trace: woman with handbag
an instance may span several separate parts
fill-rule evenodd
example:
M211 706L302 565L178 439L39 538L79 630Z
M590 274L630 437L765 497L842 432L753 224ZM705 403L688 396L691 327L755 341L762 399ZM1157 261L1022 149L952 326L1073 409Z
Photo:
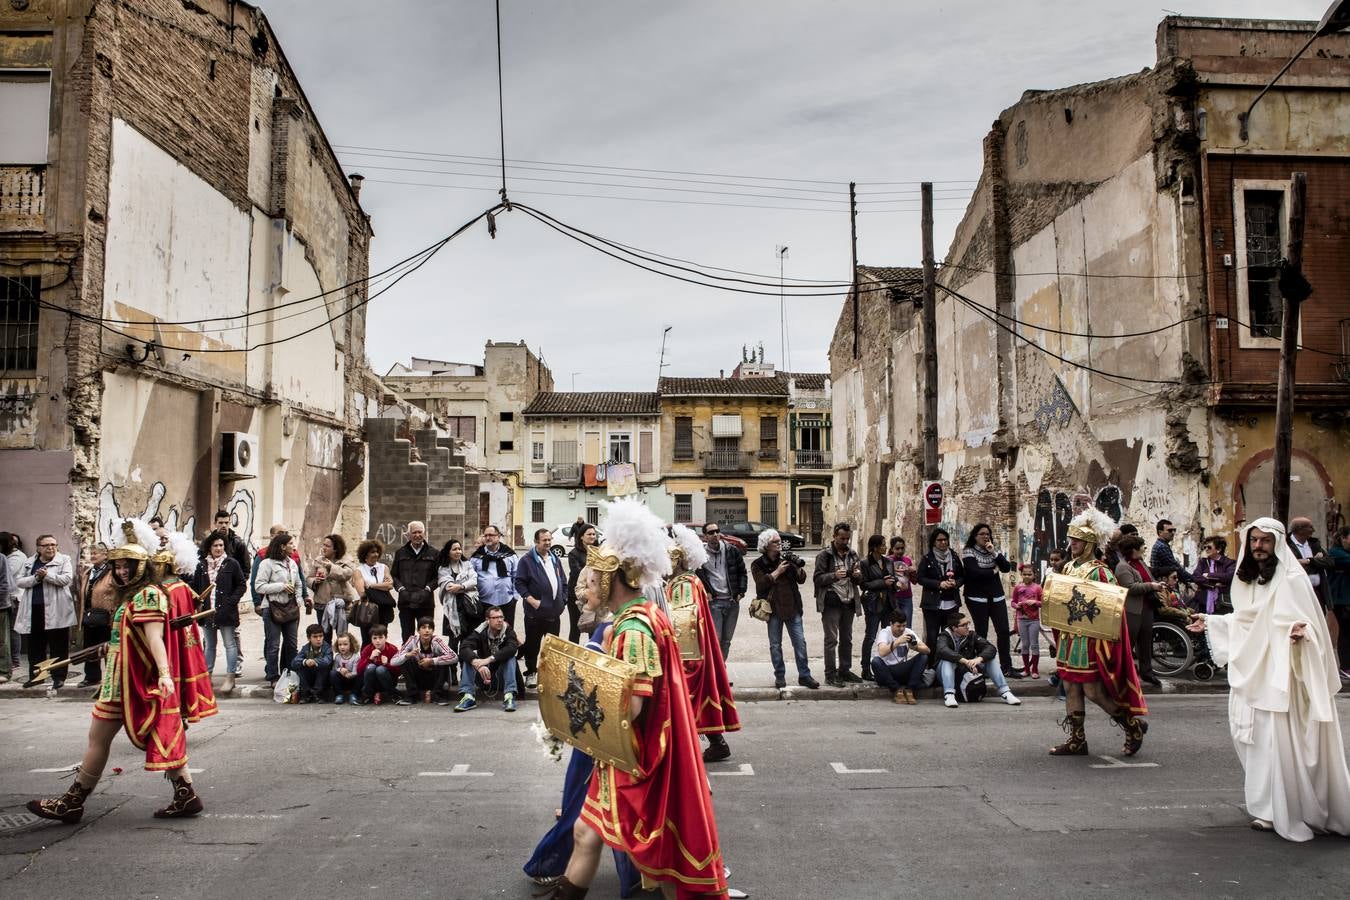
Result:
M396 617L396 602L392 594L393 582L388 566L381 561L385 549L383 543L374 539L363 541L358 548L358 559L360 564L354 574L353 583L359 598L350 618L360 631L363 648L371 643L371 627L377 624L388 626Z
M298 626L301 612L299 600L303 577L299 565L292 556L295 551L293 538L285 531L273 536L258 570L255 582L255 592L261 599L263 607L262 615L268 636L267 645L266 676L270 686L274 686L282 671L287 668L297 652ZM306 603L307 611L312 610L312 604Z
M325 640L332 644L333 635L346 632L350 607L359 597L353 582L355 567L346 557L346 542L339 534L330 534L323 539L320 557L315 561L313 575L310 582L314 607L319 610L319 623L324 629Z
M83 650L108 642L111 636L111 620L118 603L116 586L111 576L111 567L107 561L108 548L104 543L97 543L90 551L91 566L84 574L79 595L81 607L80 614ZM84 679L78 687L98 687L102 679L102 659L97 655L86 661L84 668Z
M200 622L207 673L213 674L216 654L217 636L224 646L226 662L226 677L220 689L221 694L234 691L238 658L237 629L240 623L239 604L244 594L246 586L244 573L238 562L227 553L225 538L217 532L211 532L200 546L200 561L189 584L199 598L198 606L202 609L213 608L217 611L214 620Z
M444 632L447 637L461 638L481 625L485 617L480 607L478 592L477 575L470 561L465 558L462 541L452 538L443 546L436 561L438 574L437 581L441 592Z

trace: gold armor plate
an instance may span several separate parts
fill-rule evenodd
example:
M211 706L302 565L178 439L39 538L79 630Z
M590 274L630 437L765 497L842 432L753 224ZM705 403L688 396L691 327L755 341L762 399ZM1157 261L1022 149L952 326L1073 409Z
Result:
M681 606L671 605L669 617L677 639L681 660L696 661L703 659L699 637L699 608L696 601Z
M583 751L599 762L631 774L640 773L629 710L637 668L628 662L577 645L551 634L546 634L541 647L539 664L538 700L544 725L554 737Z
M1101 640L1119 641L1127 589L1116 585L1053 573L1046 582L1041 617L1043 624L1060 631Z

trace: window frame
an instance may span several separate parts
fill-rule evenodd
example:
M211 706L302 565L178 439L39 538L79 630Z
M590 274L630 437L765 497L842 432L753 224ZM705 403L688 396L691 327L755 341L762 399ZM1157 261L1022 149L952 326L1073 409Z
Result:
M1237 319L1240 324L1236 323L1239 348L1280 350L1281 337L1258 337L1251 334L1251 318L1250 295L1247 279L1248 262L1245 194L1249 191L1264 191L1281 193L1283 197L1281 205L1281 256L1286 258L1288 250L1290 205L1292 188L1290 180L1270 179L1233 179L1234 263ZM1300 344L1302 338L1300 317Z
M690 461L696 459L696 454L694 436L694 418L690 416L675 416L674 421L674 437L672 451L672 461ZM687 429L687 445L683 444L681 440L683 429Z
M631 430L616 431L607 432L605 444L607 451L606 461L620 463L634 463L633 434ZM620 458L615 452L616 447L615 440L620 438L627 449L626 458Z
M531 506L531 524L543 524L546 520L546 513L545 500L540 498L534 498L530 500Z

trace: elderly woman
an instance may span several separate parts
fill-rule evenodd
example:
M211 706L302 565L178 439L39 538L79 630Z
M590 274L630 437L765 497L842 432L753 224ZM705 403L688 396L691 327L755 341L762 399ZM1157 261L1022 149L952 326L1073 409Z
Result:
M805 569L782 558L782 539L776 530L767 529L759 534L758 549L761 555L752 563L751 571L757 598L767 598L771 603L772 613L767 623L771 661L774 671L776 688L784 688L786 684L784 660L782 650L782 632L786 625L793 648L799 684L810 689L818 689L819 685L810 672L802 620L803 608L799 586L806 581Z
M1138 674L1141 680L1155 686L1162 684L1152 670L1152 628L1161 592L1165 592L1168 586L1154 578L1142 560L1144 541L1137 535L1125 534L1116 545L1121 558L1113 571L1119 586L1127 588L1125 611L1130 638L1138 663Z
M59 552L57 539L50 533L37 538L37 553L24 561L16 582L20 591L18 613L15 629L19 634L27 635L30 679L36 676L37 663L47 658L64 658L68 653L70 631L75 623L75 606L72 587L75 575L70 557ZM54 669L47 696L54 696L64 682L65 669Z
M334 634L341 634L347 630L347 611L350 604L358 599L358 594L353 582L355 567L346 557L346 542L339 534L330 534L323 539L320 556L315 562L310 584L315 608L319 613L319 624L323 625L325 638L330 644Z

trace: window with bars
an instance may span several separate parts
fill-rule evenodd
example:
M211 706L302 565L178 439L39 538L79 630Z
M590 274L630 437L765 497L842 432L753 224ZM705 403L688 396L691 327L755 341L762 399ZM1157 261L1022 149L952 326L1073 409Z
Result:
M36 276L0 277L0 372L11 373L36 370L38 343L38 325L40 281Z
M599 506L587 506L585 514L586 520L589 524L595 525L599 524Z
M545 501L541 499L536 499L531 501L531 523L543 523L545 520Z
M674 520L678 523L687 523L691 521L693 517L693 513L692 494L676 494L674 497Z
M1244 207L1246 267L1245 273L1248 298L1248 311L1251 337L1277 339L1281 338L1283 303L1278 286L1279 264L1284 252L1282 228L1284 192L1271 190L1247 190L1243 192Z
M676 417L674 438L673 459L678 460L694 460L693 425L693 417Z
M760 521L768 527L776 529L778 525L778 495L774 493L766 493L760 495Z

